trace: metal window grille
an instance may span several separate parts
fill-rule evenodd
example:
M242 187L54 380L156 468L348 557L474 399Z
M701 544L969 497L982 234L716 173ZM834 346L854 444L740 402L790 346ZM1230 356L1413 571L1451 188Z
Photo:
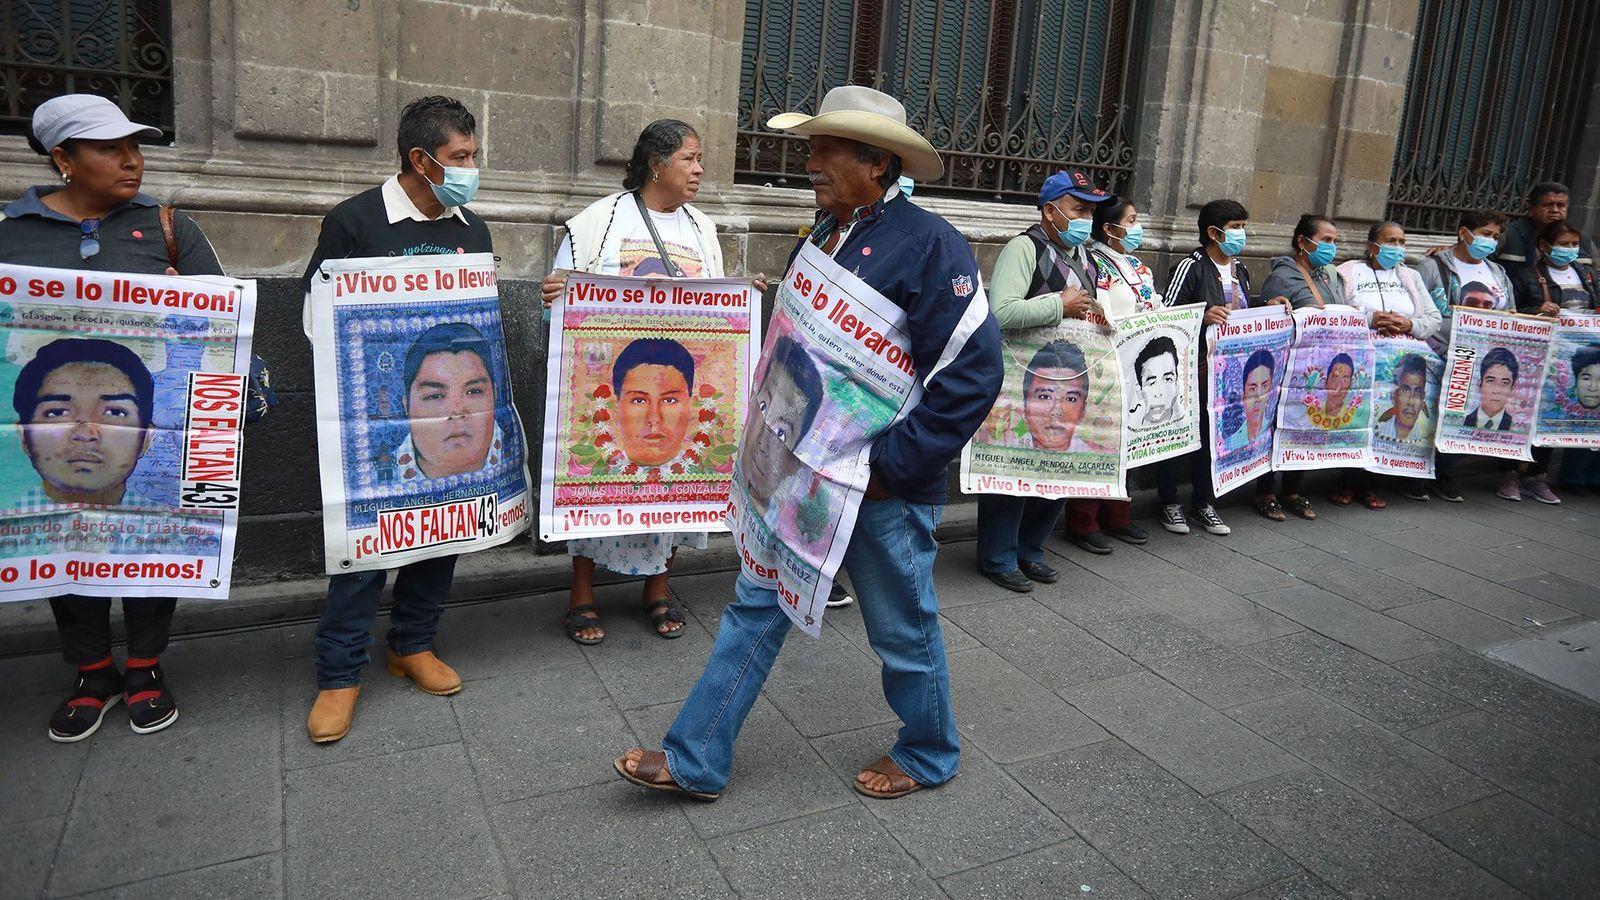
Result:
M1462 210L1491 209L1514 215L1524 209L1528 188L1544 180L1565 181L1571 171L1593 74L1593 57L1600 7L1594 0L1422 0L1413 49L1404 110L1390 187L1388 216L1411 230L1452 233Z
M1083 168L1098 183L1116 191L1126 185L1134 164L1133 130L1145 4L1132 0L747 0L735 170L740 180L803 185L805 140L766 130L765 120L783 111L815 112L828 88L843 84L867 84L899 98L907 109L908 123L940 150L947 172L939 182L918 186L918 191L1031 203L1045 177L1063 167Z
M157 0L0 0L0 133L27 135L34 110L46 100L67 93L94 93L113 99L132 120L161 128L169 139L173 136L172 55L170 49L170 3Z

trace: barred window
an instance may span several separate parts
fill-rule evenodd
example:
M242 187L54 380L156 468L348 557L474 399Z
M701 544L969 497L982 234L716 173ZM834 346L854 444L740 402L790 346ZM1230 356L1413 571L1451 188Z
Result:
M804 140L766 130L765 120L784 110L814 113L827 89L844 84L868 84L904 102L909 124L940 150L947 172L938 183L917 186L922 192L1031 203L1045 177L1063 167L1085 168L1096 182L1116 191L1126 185L1134 164L1133 130L1145 2L1122 0L747 0L735 170L739 180L803 185Z
M172 58L170 50L170 3L157 0L0 0L0 133L27 135L34 110L47 99L67 93L93 93L113 99L133 121L158 126L170 141L173 135Z
M1600 5L1592 0L1422 0L1389 194L1388 215L1411 230L1452 233L1462 210L1491 209L1514 215L1523 211L1528 189L1538 181L1568 181L1587 105Z

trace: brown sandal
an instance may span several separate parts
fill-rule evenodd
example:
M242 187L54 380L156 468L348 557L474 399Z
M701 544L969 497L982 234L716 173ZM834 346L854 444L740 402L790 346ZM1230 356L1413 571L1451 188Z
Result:
M1388 504L1385 499L1373 492L1367 491L1362 494L1359 499L1363 506L1370 510L1377 511L1381 511L1386 509Z
M1353 501L1353 493L1346 490L1338 490L1329 493L1328 498L1329 502L1339 507L1349 507Z
M1253 501L1255 510L1262 516L1270 521L1281 522L1286 520L1285 510L1274 495L1257 495Z
M664 752L655 750L645 750L637 763L634 773L629 773L624 766L627 759L626 755L620 756L614 761L614 768L626 780L636 785L658 791L685 796L704 802L713 802L719 798L720 793L699 792L686 789L677 784L668 771ZM659 780L664 776L666 781Z
M864 796L877 799L896 799L920 790L925 787L908 776L886 755L862 770L890 776L892 785L896 778L903 779L910 784L904 788L881 792L872 790L866 787L858 780L853 780L852 785L856 792Z

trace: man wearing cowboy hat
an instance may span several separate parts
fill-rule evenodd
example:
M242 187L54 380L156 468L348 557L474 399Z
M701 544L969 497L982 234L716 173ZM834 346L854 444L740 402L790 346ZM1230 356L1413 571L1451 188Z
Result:
M811 154L806 167L820 210L807 239L905 312L917 378L925 385L920 404L876 439L871 452L872 473L843 564L860 604L870 643L882 661L885 698L904 724L892 749L858 773L854 786L863 795L889 799L946 782L956 774L959 748L933 581L934 529L947 494L947 466L983 421L1000 390L1002 374L998 329L985 301L969 243L949 223L905 199L896 181L902 173L922 182L942 178L943 165L932 145L905 124L904 107L890 96L865 87L844 85L827 92L818 115L781 114L767 125L809 137ZM781 647L790 624L774 592L740 578L736 600L724 609L708 665L664 739L664 752L633 749L615 762L619 773L635 784L705 800L716 799L729 778L734 740Z

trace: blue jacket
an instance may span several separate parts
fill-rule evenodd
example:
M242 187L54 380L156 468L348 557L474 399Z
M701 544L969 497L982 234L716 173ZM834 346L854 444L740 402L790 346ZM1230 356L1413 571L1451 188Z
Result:
M1001 388L1003 376L999 329L983 296L977 263L967 240L946 221L898 195L856 222L833 259L906 311L913 362L925 388L920 402L906 417L879 436L872 449L871 465L880 483L898 497L916 503L943 504L948 500L947 468L987 417Z

